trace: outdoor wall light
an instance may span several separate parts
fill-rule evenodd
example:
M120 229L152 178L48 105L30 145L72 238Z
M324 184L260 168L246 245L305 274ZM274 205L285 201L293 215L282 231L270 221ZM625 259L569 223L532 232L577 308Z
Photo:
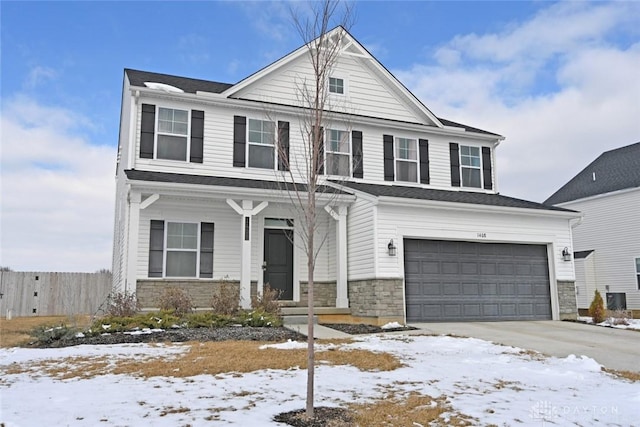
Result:
M388 245L388 252L389 256L396 256L397 252L397 248L394 244L393 239L391 239Z
M562 256L564 261L569 262L567 261L571 261L571 254L568 248L569 247L565 247L562 252Z

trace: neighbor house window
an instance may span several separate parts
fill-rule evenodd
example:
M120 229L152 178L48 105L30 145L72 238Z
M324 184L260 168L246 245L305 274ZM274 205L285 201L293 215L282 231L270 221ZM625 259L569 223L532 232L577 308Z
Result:
M344 79L340 78L333 77L329 77L329 91L330 93L339 94L344 94L345 90Z
M276 152L275 147L275 122L252 119L248 119L248 166L252 167L270 169L274 169Z
M188 140L189 118L188 111L168 108L158 107L157 145L156 158L160 159L177 160L187 161L188 156Z
M401 138L395 138L395 152L396 181L418 182L418 166L417 143L417 139Z
M462 187L470 187L481 188L482 185L481 180L481 161L480 148L478 147L460 145L460 161L462 181Z
M168 222L166 234L166 277L196 277L197 273L198 243L198 223L190 223Z
M639 291L640 289L640 258L636 258L635 261L636 267L636 271L637 285Z
M350 149L349 132L339 130L329 129L328 142L326 149L326 166L327 174L331 175L348 176L350 175L350 167L351 163L350 158Z

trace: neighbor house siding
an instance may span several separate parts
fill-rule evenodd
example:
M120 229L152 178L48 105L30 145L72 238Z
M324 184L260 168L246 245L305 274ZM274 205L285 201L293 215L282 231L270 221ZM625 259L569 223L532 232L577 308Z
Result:
M588 308L593 298L596 287L596 281L595 261L596 255L593 253L585 258L575 260L576 277L577 307L583 309Z
M609 292L626 292L627 308L640 309L640 292L638 288L635 270L634 257L640 257L640 189L629 190L561 204L560 206L582 212L584 216L582 223L573 230L574 251L593 250L595 275L595 282L598 289L603 295L607 292L605 286L609 285ZM593 289L589 296L589 303L593 296Z
M375 255L374 251L375 221L375 211L376 207L370 202L360 197L348 208L347 225L348 280L359 280L375 278Z

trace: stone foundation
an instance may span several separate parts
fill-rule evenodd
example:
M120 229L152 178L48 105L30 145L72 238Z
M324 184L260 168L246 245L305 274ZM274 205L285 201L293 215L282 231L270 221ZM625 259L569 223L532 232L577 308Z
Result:
M350 281L348 285L349 290L348 293L351 311L351 315L364 323L381 324L387 323L391 321L404 322L404 288L402 279L369 279L371 280Z
M577 303L575 287L575 282L571 281L558 281L557 286L559 306L559 320L576 320L578 315Z
M335 307L337 294L336 289L336 281L314 281L314 307ZM295 302L291 301L283 301L281 305L288 307L307 307L308 299L308 282L300 282L300 301Z
M219 291L221 285L225 283L230 284L237 289L239 294L240 286L239 281L230 280L226 281L222 280L186 280L174 279L152 280L137 280L136 295L143 309L158 308L160 298L165 291L169 288L177 288L186 292L192 300L195 309L210 309L212 299ZM251 293L252 297L256 295L257 283L252 281L251 288Z

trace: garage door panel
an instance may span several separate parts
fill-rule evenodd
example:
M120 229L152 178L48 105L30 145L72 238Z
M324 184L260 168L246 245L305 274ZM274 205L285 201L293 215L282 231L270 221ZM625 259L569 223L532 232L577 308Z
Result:
M406 239L405 244L405 282L408 321L510 320L551 319L550 291L546 245L529 245L418 240ZM420 267L416 272L416 260Z

